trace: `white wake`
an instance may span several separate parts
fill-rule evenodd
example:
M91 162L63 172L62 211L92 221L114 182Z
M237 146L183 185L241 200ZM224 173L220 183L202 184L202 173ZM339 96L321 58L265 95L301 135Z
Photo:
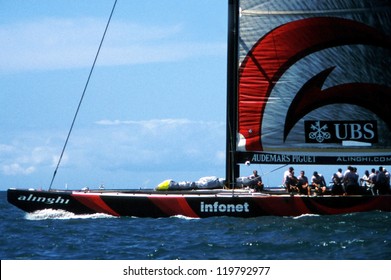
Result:
M24 217L28 220L37 220L58 219L62 220L73 219L89 219L110 218L116 218L116 217L109 215L101 213L87 214L80 214L80 215L69 212L63 210L45 209L43 210L38 210L32 213L27 213Z

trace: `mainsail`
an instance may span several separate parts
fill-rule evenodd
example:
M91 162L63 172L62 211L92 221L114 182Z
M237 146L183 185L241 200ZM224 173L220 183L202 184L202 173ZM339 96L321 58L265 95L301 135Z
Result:
M337 0L333 1L321 0L314 1L304 0L281 1L251 0L232 1L238 9L232 28L237 31L236 42L238 46L237 67L237 85L231 84L237 91L237 100L232 101L237 105L237 122L232 125L235 129L235 147L233 152L237 163L248 161L255 163L286 164L357 164L386 165L391 164L391 0Z

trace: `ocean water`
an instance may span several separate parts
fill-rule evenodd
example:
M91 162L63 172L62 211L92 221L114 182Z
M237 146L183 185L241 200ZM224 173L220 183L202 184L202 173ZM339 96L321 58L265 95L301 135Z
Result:
M343 259L348 260L364 260L391 259L391 213L379 212L359 213L331 216L305 215L298 217L261 217L248 219L223 217L200 219L191 219L184 217L176 217L156 219L140 218L116 218L100 214L76 216L65 212L45 210L34 214L26 214L8 203L6 199L6 192L2 191L0 195L1 223L0 256L2 260L153 260L258 260L304 260L308 259L319 260Z

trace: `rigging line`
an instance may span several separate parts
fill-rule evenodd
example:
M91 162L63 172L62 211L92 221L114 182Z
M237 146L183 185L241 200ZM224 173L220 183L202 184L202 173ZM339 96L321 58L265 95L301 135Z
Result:
M104 40L106 34L113 14L117 3L117 0L115 0L108 20L102 37L96 54L91 68L81 97L77 108L75 113L65 142L60 156L56 167L54 172L50 183L49 190L51 189L53 183L57 173L60 164L64 153L68 142L72 131L78 114L83 100L89 83L91 77L98 57Z
M262 176L272 173L288 165L289 164L285 164L272 170L262 174Z
M383 11L389 9L389 7L387 6L378 6L380 7L366 8L361 8L341 9L309 10L276 10L272 11L268 9L267 11L265 10L257 10L259 9L249 10L251 9L241 11L241 15L248 16L277 15L306 15L329 14L337 14L344 13L342 14L351 13L365 13L375 11Z

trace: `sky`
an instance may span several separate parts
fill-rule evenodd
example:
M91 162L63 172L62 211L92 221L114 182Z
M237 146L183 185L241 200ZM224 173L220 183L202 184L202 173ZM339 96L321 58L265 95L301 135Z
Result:
M101 185L116 188L139 188L153 187L166 179L195 181L204 176L224 177L225 155L226 54L227 34L227 0L166 0L162 1L150 0L130 1L118 0L110 25L53 186L59 188L97 187ZM12 187L48 187L63 146L114 2L107 0L62 0L8 1L0 0L0 101L2 105L0 112L0 190Z
M227 43L227 16L228 0L118 0L110 25L54 183L53 188L95 188L103 185L107 188L153 188L166 179L178 181L195 181L204 176L225 177L225 159ZM0 0L0 124L0 191L11 187L28 188L48 188L104 31L114 0L31 0ZM249 175L257 168L267 185L279 185L285 168L270 172L282 166L249 166L242 170ZM329 178L336 167L330 167L324 176ZM307 166L307 175L315 168Z

